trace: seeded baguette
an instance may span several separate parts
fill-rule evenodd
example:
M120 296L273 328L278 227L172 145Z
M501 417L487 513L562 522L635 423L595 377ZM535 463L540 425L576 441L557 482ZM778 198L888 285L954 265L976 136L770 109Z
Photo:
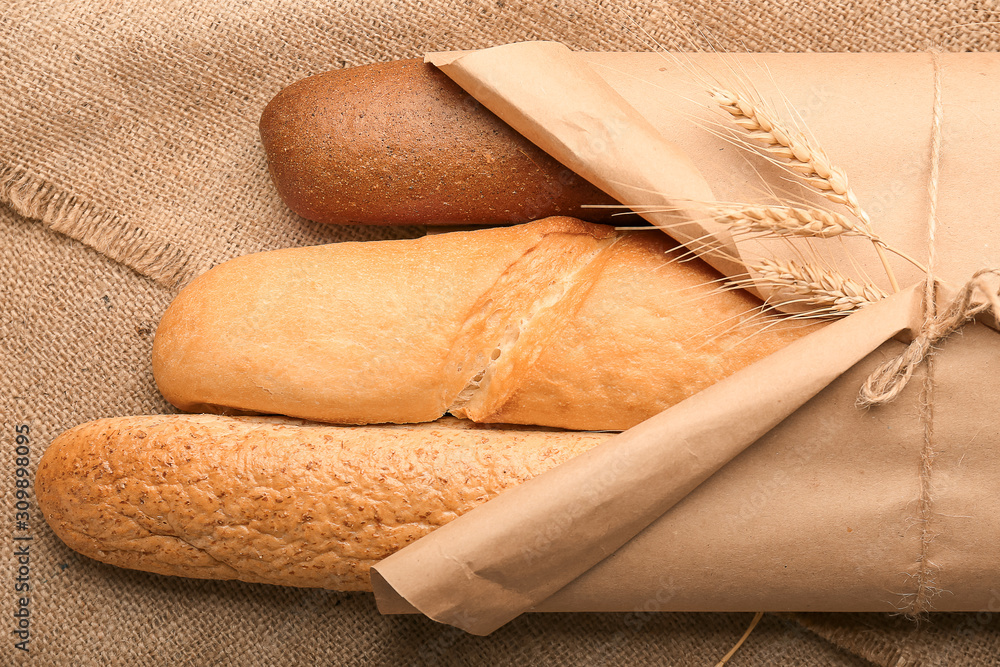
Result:
M54 439L38 466L35 489L40 508L52 529L67 545L86 556L116 566L169 575L343 590L370 590L369 566L494 496L604 441L607 434L470 428L457 420L414 426L340 427L279 419L206 415L166 415L105 419L83 424Z
M183 290L167 310L158 328L153 349L153 373L164 397L185 412L270 413L334 423L399 423L432 421L447 413L479 422L531 424L586 430L622 430L632 426L759 359L811 330L799 323L739 323L754 318L760 302L743 291L719 291L718 275L698 259L679 263L676 245L658 230L626 232L569 218L552 218L524 225L435 235L414 240L349 243L275 251L237 258L212 269Z
M418 60L405 60L327 72L301 80L280 91L263 111L259 127L271 177L280 196L291 209L307 219L334 224L423 225L507 224L525 222L553 215L569 215L592 220L605 220L614 211L582 208L581 204L614 204L614 200L568 170L483 107L435 67Z

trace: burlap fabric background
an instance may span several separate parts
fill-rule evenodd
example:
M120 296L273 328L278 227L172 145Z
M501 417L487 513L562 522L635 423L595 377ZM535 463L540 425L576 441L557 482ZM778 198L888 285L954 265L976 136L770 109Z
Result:
M418 1L200 0L165 2L0 2L0 345L3 373L0 388L2 491L0 664L79 665L237 664L242 665L355 664L712 664L739 638L749 614L540 615L523 617L488 638L471 637L421 618L380 618L370 596L166 578L107 567L73 554L52 535L32 503L26 523L15 522L15 428L30 427L30 471L57 432L98 417L169 411L153 385L149 360L154 326L179 286L216 262L247 252L293 245L414 235L416 229L323 228L288 213L269 183L255 127L261 109L278 90L297 79L329 69L417 55L430 50L476 48L525 39L559 39L580 50L645 50L652 39L667 49L772 50L998 50L1000 13L981 2L772 2L684 0L667 5L614 2L555 2L542 6L515 0ZM934 614L922 624L884 615L768 615L731 664L950 665L991 663L1000 650L996 607L976 614ZM18 597L30 596L30 652L15 649ZM14 549L29 545L29 594L15 592L20 565Z

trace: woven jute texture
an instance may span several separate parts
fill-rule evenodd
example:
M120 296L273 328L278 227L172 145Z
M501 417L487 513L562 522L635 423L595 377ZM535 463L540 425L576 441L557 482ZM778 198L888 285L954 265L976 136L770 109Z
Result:
M30 479L45 447L60 431L99 417L172 411L156 391L149 354L156 323L180 286L219 261L250 252L295 245L416 235L419 229L325 228L296 217L282 205L269 181L255 125L265 104L281 88L307 75L342 67L420 55L425 51L476 48L529 39L553 39L586 50L708 49L727 50L998 50L1000 14L984 2L728 2L680 0L668 3L394 0L313 2L309 0L189 0L166 2L44 0L0 3L0 442L0 583L0 664L76 665L547 664L713 664L736 641L751 617L747 614L622 614L526 615L487 638L472 637L419 617L380 617L370 596L167 578L112 568L76 555L51 534L20 479ZM977 614L933 614L922 623L881 615L767 615L731 665L939 665L988 664L1000 653L997 606Z

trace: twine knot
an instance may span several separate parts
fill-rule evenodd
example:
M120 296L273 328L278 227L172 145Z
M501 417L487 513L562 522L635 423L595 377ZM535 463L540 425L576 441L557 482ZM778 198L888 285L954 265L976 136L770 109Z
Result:
M1000 287L993 287L989 281L990 276L1000 278L1000 269L983 269L975 273L943 313L936 315L928 312L923 326L911 343L898 356L883 363L871 373L861 389L857 403L861 408L885 404L895 399L908 383L915 369L925 358L938 342L960 329L965 324L986 310L992 310L994 316L1000 321ZM928 289L932 291L933 287L929 282Z

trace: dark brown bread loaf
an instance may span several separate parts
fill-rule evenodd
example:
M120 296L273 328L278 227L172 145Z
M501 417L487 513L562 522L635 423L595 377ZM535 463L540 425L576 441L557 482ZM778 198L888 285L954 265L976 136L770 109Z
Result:
M568 170L504 123L434 67L417 60L405 60L323 73L285 87L265 108L259 124L271 175L281 197L292 210L310 220L333 224L426 225L503 224L524 222L553 215L567 215L594 221L608 219L609 209L581 209L580 204L610 204L613 200Z

